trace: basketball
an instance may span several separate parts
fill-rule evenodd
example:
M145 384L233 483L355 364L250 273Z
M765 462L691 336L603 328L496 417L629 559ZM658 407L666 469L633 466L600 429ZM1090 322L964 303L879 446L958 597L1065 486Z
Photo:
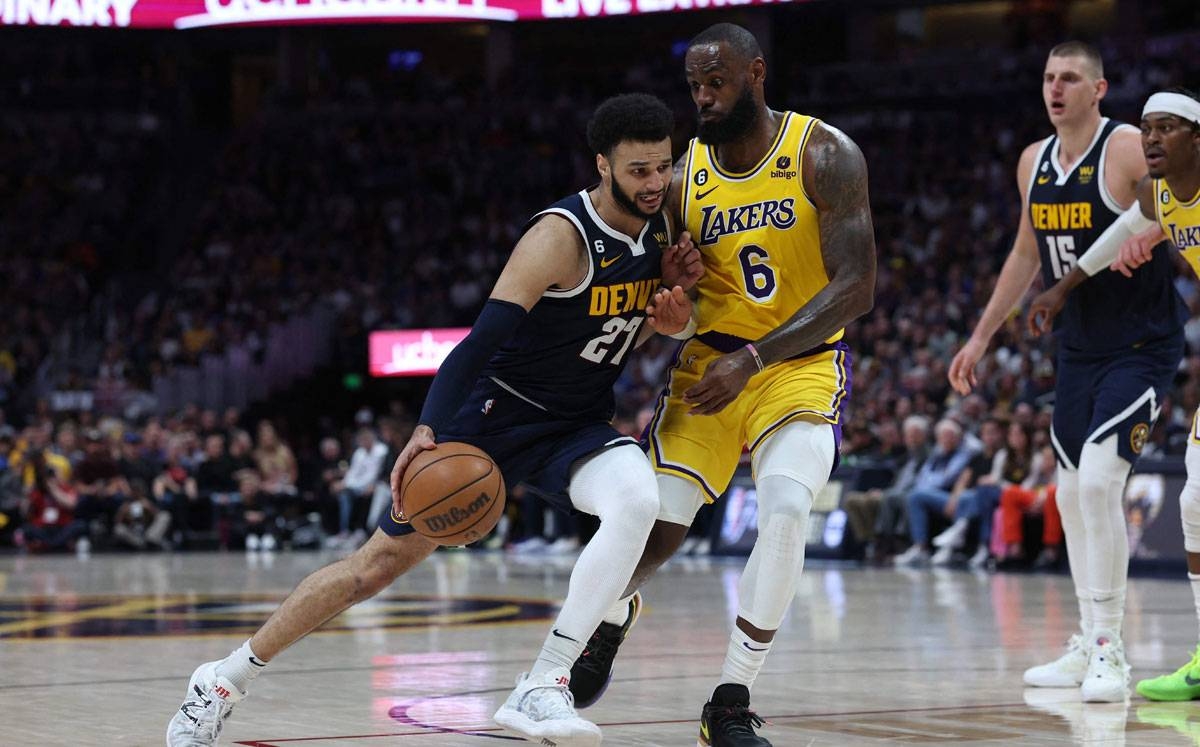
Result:
M439 544L447 546L467 545L483 538L495 527L503 511L506 494L503 478L498 467L485 452L469 444L458 442L447 442L418 454L408 466L401 487L401 505L404 513L416 531Z

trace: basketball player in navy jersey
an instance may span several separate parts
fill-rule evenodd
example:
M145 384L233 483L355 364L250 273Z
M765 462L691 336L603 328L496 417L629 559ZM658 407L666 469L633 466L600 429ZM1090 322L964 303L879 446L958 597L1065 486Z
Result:
M1134 280L1106 272L1072 292L1054 326L1058 344L1056 395L1051 438L1058 460L1057 495L1080 612L1080 633L1071 637L1067 652L1055 661L1026 670L1024 683L1037 687L1079 687L1084 701L1123 701L1129 693L1129 678L1121 638L1128 565L1128 547L1122 499L1127 475L1142 450L1183 351L1184 305L1173 288L1170 258L1162 253ZM1100 116L1099 104L1107 89L1099 54L1085 43L1069 42L1052 48L1045 67L1042 95L1056 134L1027 147L1019 159L1017 177L1023 208L1016 240L976 329L951 364L949 380L964 395L976 384L974 369L994 333L1022 299L1039 270L1047 289L1072 271L1079 257L1134 202L1136 185L1147 173L1138 130Z
M674 242L675 231L662 210L671 178L673 115L658 98L637 94L611 98L597 109L587 129L601 179L600 185L561 200L532 218L468 336L449 356L433 381L415 432L398 457L392 475L393 508L370 540L352 555L307 577L254 636L226 659L201 665L191 677L185 702L168 726L167 745L215 745L222 725L255 676L283 650L348 607L376 594L435 550L435 543L415 532L404 519L400 480L412 457L442 441L464 441L482 448L498 463L508 486L523 482L556 506L597 515L602 524L575 564L565 602L536 661L494 717L497 722L531 741L562 747L589 747L600 743L600 729L577 715L568 686L573 662L630 577L660 508L654 472L635 440L619 434L610 423L615 408L613 386L638 339L654 331L679 334L691 316L685 292L702 274L699 255L685 232Z

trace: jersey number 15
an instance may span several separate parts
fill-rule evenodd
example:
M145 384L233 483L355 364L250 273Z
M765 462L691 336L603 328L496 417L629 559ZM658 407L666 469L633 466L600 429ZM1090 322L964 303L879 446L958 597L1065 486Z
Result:
M1075 267L1077 260L1074 236L1067 235L1065 236L1046 236L1049 257L1053 274L1056 280L1061 279Z

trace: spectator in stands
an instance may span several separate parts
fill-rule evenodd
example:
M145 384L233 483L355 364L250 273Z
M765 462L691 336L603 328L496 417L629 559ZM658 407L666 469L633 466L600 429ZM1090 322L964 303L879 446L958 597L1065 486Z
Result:
M1054 567L1060 559L1060 548L1064 538L1062 524L1055 500L1056 458L1052 446L1046 445L1038 452L1029 475L1021 484L1007 487L1001 493L999 515L1000 537L1002 549L998 556L999 561L1008 565L1021 564L1025 561L1023 518L1026 514L1041 514L1043 521L1042 547L1034 563L1034 568L1039 570Z
M973 491L981 485L993 484L999 480L1006 456L1004 448L1005 432L1002 424L996 418L988 417L981 422L979 435L980 449L959 476L945 501L939 503L940 497L934 492L914 493L909 500L917 499L919 505L909 504L910 514L922 509L956 521L951 526L958 526L963 519L958 516L973 510ZM940 535L935 537L932 544L939 548L930 559L934 566L949 565L955 552L963 543L952 544ZM910 524L917 523L910 516Z
M384 461L389 449L388 445L378 440L373 429L369 427L361 427L356 434L356 448L351 457L349 468L340 483L335 485L339 510L339 530L336 536L330 538L330 546L346 549L356 547L366 539L366 518L380 478L385 468Z
M962 428L955 420L944 418L935 425L935 447L919 470L913 489L906 500L909 527L912 544L908 550L894 558L896 565L906 566L927 565L931 559L929 548L929 518L925 510L924 505L944 505L949 498L950 491L975 454L964 442Z
M207 528L204 519L208 517L207 503L199 505L199 493L196 479L184 461L186 443L181 436L175 435L168 442L165 462L161 470L152 483L152 494L157 505L172 517L172 521L181 531L185 532L184 540L188 531Z
M69 481L60 479L56 471L49 466L43 453L31 452L28 463L34 475L32 484L23 508L24 521L15 538L16 544L32 552L44 552L68 549L73 542L80 553L87 553L90 548L86 524L75 519L75 510L78 503L78 494Z
M979 524L979 540L977 549L968 562L971 568L983 568L991 556L990 547L993 529L993 516L999 505L1001 492L1006 487L1019 484L1026 479L1030 469L1032 449L1029 427L1014 422L1007 425L1005 447L998 455L999 471L998 477L994 471L980 478L972 489L966 490L960 497L954 522L946 531L934 538L933 544L938 547L962 548L970 524L973 520Z
M171 514L165 510L161 510L157 504L147 496L144 482L131 483L132 497L121 505L116 515L114 523L114 536L117 541L129 547L140 550L150 546L164 550L166 534L171 524Z
M258 443L253 456L262 481L261 489L273 495L295 495L297 491L298 466L292 450L280 438L273 424L269 421L263 419L258 426Z
M865 547L866 559L871 562L880 562L890 557L895 540L905 528L901 526L905 512L905 501L915 484L918 473L927 458L929 447L929 419L920 415L910 415L905 419L902 430L905 449L904 461L900 464L890 485L886 488L848 494L843 504L856 537Z
M80 496L76 512L79 519L89 523L89 533L94 537L109 531L118 508L131 494L131 488L127 479L121 475L110 444L99 430L92 428L85 433L85 456L73 473L73 480Z

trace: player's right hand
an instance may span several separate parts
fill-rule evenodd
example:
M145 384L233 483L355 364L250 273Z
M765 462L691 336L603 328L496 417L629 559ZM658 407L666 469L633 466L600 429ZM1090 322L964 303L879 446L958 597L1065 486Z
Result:
M663 285L668 288L680 287L685 291L689 291L704 274L703 260L689 232L683 231L675 243L663 250L661 262L661 276Z
M671 289L659 289L651 298L645 310L647 322L652 329L659 334L670 335L678 334L684 330L691 317L692 303L679 285Z
M1132 270L1149 261L1153 255L1153 249L1166 238L1160 227L1156 225L1149 229L1131 237L1124 242L1120 248L1118 258L1110 266L1111 270L1120 272L1127 277L1132 277Z
M393 504L392 508L394 516L403 518L401 489L403 478L408 466L419 452L436 448L435 434L428 425L418 425L414 430L409 440L398 456L390 476L390 485Z
M968 395L977 384L975 372L975 367L987 349L985 344L971 338L955 356L949 368L948 379L952 387L962 396Z

